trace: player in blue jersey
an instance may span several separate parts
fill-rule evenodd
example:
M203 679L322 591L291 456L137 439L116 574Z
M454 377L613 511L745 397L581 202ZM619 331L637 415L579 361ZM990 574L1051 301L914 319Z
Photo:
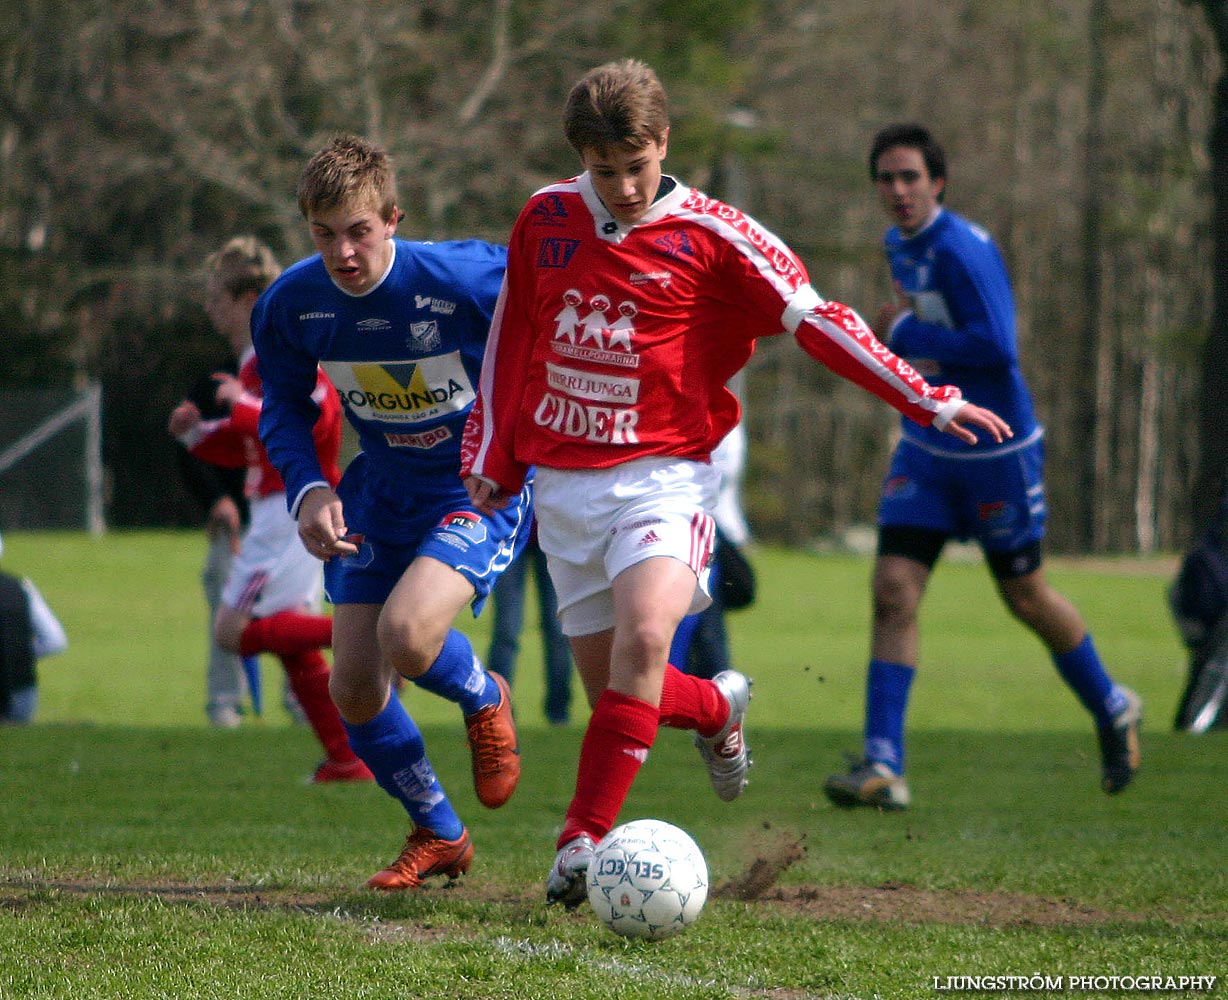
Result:
M318 253L287 269L257 303L252 328L264 387L260 437L286 484L288 502L305 546L325 562L325 591L334 606L332 693L354 748L385 791L405 807L413 826L399 858L367 882L374 889L414 888L431 875L460 876L474 854L470 838L431 767L420 732L393 690L397 675L461 705L467 726L477 797L491 809L506 802L518 783L520 766L509 692L503 679L484 670L467 639L451 625L465 604L478 613L496 577L522 546L530 518L531 481L509 508L485 516L475 510L459 477L459 450L505 266L505 249L481 242L413 243L394 237L401 216L390 157L365 139L349 136L336 138L310 160L299 181L298 201ZM334 493L321 472L310 437L317 409L311 398L317 362L328 372L362 445Z
M1108 676L1077 608L1047 582L1040 565L1047 508L1042 478L1043 438L1019 364L1012 292L1002 256L987 232L943 207L946 178L945 153L924 127L908 124L885 127L872 143L868 166L882 204L895 225L884 238L896 295L878 313L873 332L932 382L950 383L1006 419L1015 437L996 443L982 435L975 446L906 420L885 481L879 512L878 554L873 573L872 642L866 689L864 756L849 772L828 777L824 789L836 805L903 809L911 801L904 775L904 725L909 692L918 658L918 609L933 566L948 538L974 539L981 545L998 590L1010 611L1045 643L1060 675L1095 719L1102 760L1102 789L1116 794L1130 783L1139 765L1140 698Z

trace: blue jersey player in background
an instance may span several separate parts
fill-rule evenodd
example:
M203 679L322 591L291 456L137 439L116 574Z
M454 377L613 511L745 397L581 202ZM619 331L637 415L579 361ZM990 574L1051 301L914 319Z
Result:
M1043 438L1018 361L1013 294L1000 252L986 231L942 207L947 172L944 152L923 126L907 124L885 127L872 143L868 166L883 207L895 225L884 238L896 299L879 311L873 332L931 382L951 383L1007 420L1015 436L998 444L983 435L975 446L905 419L880 501L878 553L873 574L872 644L866 687L864 757L847 773L829 776L823 790L836 805L904 809L911 799L904 775L904 728L909 692L918 659L918 610L932 569L948 538L978 541L1006 607L1045 643L1060 675L1095 719L1102 760L1101 788L1114 794L1130 783L1139 765L1140 698L1108 677L1081 614L1043 576L1041 547L1047 512L1043 482Z
M399 858L369 879L369 887L385 890L413 888L432 875L458 876L468 869L474 848L429 762L422 735L394 692L398 675L459 704L466 720L477 798L491 809L506 803L518 783L520 766L508 688L501 678L484 670L465 636L451 626L466 604L477 614L498 574L512 559L527 536L531 483L510 507L488 516L474 510L458 474L462 429L473 401L488 329L505 269L505 249L481 242L413 243L394 237L401 218L389 155L361 137L338 137L311 159L299 180L298 201L318 253L286 270L257 302L252 329L265 393L259 433L283 480L303 544L325 563L326 592L334 608L334 661L330 689L354 748L385 791L404 806L413 825ZM362 445L334 493L321 473L310 436L317 409L311 399L318 363L327 371Z

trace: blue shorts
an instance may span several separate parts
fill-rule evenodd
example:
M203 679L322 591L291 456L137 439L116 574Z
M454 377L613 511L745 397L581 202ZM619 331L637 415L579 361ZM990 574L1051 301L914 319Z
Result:
M976 540L986 552L1013 552L1040 541L1044 535L1047 513L1043 481L1044 442L1041 438L1002 454L953 458L937 455L904 439L897 447L883 486L878 515L878 526L926 528L963 541Z
M532 478L510 506L488 517L475 511L459 477L429 483L429 490L415 490L402 481L392 490L376 476L351 476L348 468L340 488L349 540L359 546L357 554L330 559L324 566L325 594L333 605L356 603L383 604L411 562L419 556L429 556L455 569L472 584L476 592L471 606L476 617L497 578L523 548L530 534Z

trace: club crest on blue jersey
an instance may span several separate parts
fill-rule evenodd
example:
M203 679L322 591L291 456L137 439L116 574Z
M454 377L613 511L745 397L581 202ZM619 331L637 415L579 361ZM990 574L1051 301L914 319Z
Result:
M408 345L413 348L420 351L428 351L437 349L441 343L441 332L437 321L433 320L426 320L410 324L410 334Z

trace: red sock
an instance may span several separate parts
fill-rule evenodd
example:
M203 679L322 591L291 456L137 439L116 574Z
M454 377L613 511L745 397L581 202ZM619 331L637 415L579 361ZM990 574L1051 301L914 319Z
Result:
M300 653L280 655L292 690L307 719L329 757L341 763L357 759L349 744L348 737L328 689L330 671L327 661L317 649Z
M663 685L660 708L660 724L672 728L695 730L705 736L711 736L720 731L728 719L729 705L713 682L684 673L671 664L667 664Z
M607 689L600 696L590 718L581 748L575 795L568 810L558 847L580 833L586 833L597 840L612 828L633 782L655 740L658 724L659 709L648 702Z
M282 656L331 647L332 638L332 618L324 615L315 615L289 610L285 610L263 618L253 619L244 630L240 638L240 652L244 657L266 652Z

